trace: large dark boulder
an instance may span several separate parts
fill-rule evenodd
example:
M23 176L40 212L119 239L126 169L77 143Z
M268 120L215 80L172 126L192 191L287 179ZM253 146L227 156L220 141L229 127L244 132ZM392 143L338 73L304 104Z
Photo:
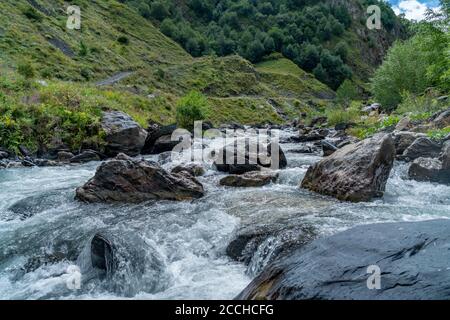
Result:
M416 159L421 157L428 158L434 158L438 157L441 151L441 146L437 143L426 137L419 137L405 150L401 157L401 159L408 161L412 161Z
M411 165L408 172L410 178L418 181L437 182L437 183L450 184L450 140L444 145L442 154L439 159L431 158L419 158L415 160Z
M301 184L302 187L322 194L333 196L341 200L357 202L362 201L368 201L375 197L379 197L383 195L386 183L393 165L395 154L395 148L393 140L389 134L380 134L355 144L348 145L330 155L309 168Z
M94 177L83 186L76 190L76 198L85 202L124 202L137 203L149 200L188 200L202 197L204 193L202 184L189 174L183 173L175 174L171 174L167 172L156 163L143 160L134 160L121 153L119 156L114 159L101 164Z
M404 132L394 132L393 137L396 149L396 154L398 155L402 155L407 148L412 145L414 141L420 137L426 137L426 135L424 134L412 132L408 132L402 131Z
M433 124L435 127L441 129L450 126L450 108L446 110L437 115L437 117L433 120Z
M179 143L176 141L172 141L171 138L173 133L177 128L176 124L164 126L154 123L149 126L148 131L148 135L144 146L142 150L142 154L158 154L164 152L171 151Z
M287 160L283 151L279 145L278 146L278 161L274 160L276 156L275 154L272 158L272 143L265 145L260 144L259 143L255 154L250 151L249 143L246 142L244 150L239 150L236 144L230 144L218 151L218 159L214 163L218 171L225 172L232 174L242 174L253 171L260 171L262 167L268 168L272 166L277 167L276 169L281 169L287 167ZM277 145L274 145L274 149L276 149ZM275 166L276 162L278 162L278 166ZM240 159L244 159L244 161L240 161Z
M135 156L139 154L144 146L147 136L147 132L127 114L119 111L112 111L108 112L104 112L101 123L102 127L106 134L105 139L106 143L105 152L108 156L115 156L120 153L124 153L130 156Z
M236 299L290 300L313 299L339 300L344 299L390 300L394 299L403 300L442 299L447 301L450 297L450 270L448 266L450 259L450 250L448 250L450 242L450 220L436 220L432 221L376 224L362 226L325 238L314 241L292 252L266 268ZM367 267L376 265L381 273L380 282L380 289L369 289L367 284L374 284L369 277L374 273Z
M256 171L252 172L248 172L242 175L230 175L225 177L221 179L219 183L223 186L238 187L261 187L267 185L276 181L278 177L278 174L273 172L267 171Z

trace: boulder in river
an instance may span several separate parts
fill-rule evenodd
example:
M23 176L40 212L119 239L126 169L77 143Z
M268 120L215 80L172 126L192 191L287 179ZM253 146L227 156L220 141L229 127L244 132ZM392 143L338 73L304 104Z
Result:
M450 108L442 112L433 120L433 124L435 127L441 129L450 126Z
M424 300L447 300L450 296L450 270L448 266L450 255L448 248L450 241L450 220L433 220L435 221L391 223L376 224L360 226L333 236L316 240L286 255L269 266L238 295L237 299L272 300L297 300L308 299L331 300L375 300ZM372 279L377 271L381 272L379 285Z
M5 151L0 150L0 160L7 159L9 157L9 153Z
M80 265L83 275L83 281L89 281L93 279L99 279L103 281L103 286L116 293L128 297L132 297L141 292L155 293L166 289L170 280L170 276L166 270L166 266L158 251L137 234L122 230L106 231L99 232L92 237L90 239L77 259L77 264Z
M177 128L176 124L164 126L154 123L155 124L151 124L148 130L148 135L144 146L142 150L142 154L158 154L169 151L172 151L175 146L180 142L176 141L172 141L171 137L173 133Z
M380 197L383 195L388 177L393 166L395 154L395 148L393 140L389 134L378 134L371 138L362 141L356 144L348 145L337 151L330 156L323 159L309 168L301 184L302 187L322 194L333 196L341 200L357 202L370 200L374 197Z
M171 173L176 174L182 172L187 172L193 176L195 177L204 175L205 174L205 170L202 165L194 163L188 163L190 164L180 165L177 166L171 170Z
M267 185L276 181L278 177L278 174L273 172L267 171L255 171L251 172L248 172L242 175L230 175L225 177L220 180L220 185L224 186L237 187L259 187Z
M411 165L408 173L410 178L419 181L438 182L436 183L450 184L450 140L444 146L442 155L440 159L432 158L419 158L415 160Z
M334 153L334 152L338 150L338 149L335 145L330 142L324 140L320 142L322 143L321 144L323 152L323 156L325 157L329 156Z
M106 142L105 153L109 156L114 156L120 153L124 153L130 156L135 156L139 154L144 146L147 136L147 132L136 122L128 115L119 111L110 111L103 113L101 125L106 134L105 138Z
M100 161L101 159L99 155L94 151L90 150L86 150L75 156L74 156L68 160L72 163L85 163L93 161Z
M393 137L396 149L396 154L401 156L404 152L417 138L422 137L426 137L426 135L421 133L410 132L406 131L401 131L403 132L394 132Z
M95 176L84 185L76 190L76 198L85 202L124 202L137 203L149 200L188 200L202 197L204 193L203 185L190 175L181 173L177 174L170 174L158 165L157 163L143 160L135 160L123 154L119 154L115 159L102 163L97 170Z
M412 161L416 159L421 157L428 158L434 158L438 157L441 151L441 146L437 143L426 137L419 137L402 153L401 159L408 161Z
M259 171L263 168L275 167L274 169L281 169L287 167L287 160L283 151L279 145L270 143L266 145L258 144L256 152L251 151L248 143L246 142L244 150L239 150L235 144L230 144L219 150L218 159L214 163L218 171L225 172L232 174L242 174L253 171ZM278 159L276 159L276 155L272 156L272 145L275 150L278 150Z

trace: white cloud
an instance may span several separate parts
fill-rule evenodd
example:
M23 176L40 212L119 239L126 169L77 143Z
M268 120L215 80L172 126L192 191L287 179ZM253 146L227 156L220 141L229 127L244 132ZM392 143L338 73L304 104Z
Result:
M425 14L428 8L426 4L421 3L416 0L402 0L398 5L393 7L394 12L398 15L399 14L404 13L406 18L410 20L415 20L419 21L424 19L425 18Z

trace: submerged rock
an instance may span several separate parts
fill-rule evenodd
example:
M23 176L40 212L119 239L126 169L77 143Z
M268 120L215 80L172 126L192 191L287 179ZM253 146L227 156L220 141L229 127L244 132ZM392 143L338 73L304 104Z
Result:
M167 172L156 163L143 160L134 160L121 153L117 158L103 163L98 168L94 177L83 186L76 190L76 198L85 202L125 202L136 203L151 200L188 200L202 197L204 194L203 185L193 177L182 173L176 174L171 174Z
M364 140L356 144L348 145L337 151L330 156L325 158L309 168L301 184L302 187L319 193L335 197L341 200L357 202L362 201L368 201L375 197L380 197L383 195L388 177L393 166L395 151L394 143L390 135L386 134L379 134L371 138Z
M166 270L163 259L157 251L141 237L135 233L116 231L101 231L93 236L87 244L77 260L77 264L80 265L83 275L83 281L90 281L94 279L99 279L103 281L102 286L106 287L106 289L131 298L140 292L155 293L166 289L170 281L170 277Z
M376 224L357 227L330 237L317 240L298 249L268 266L236 299L275 300L328 299L334 300L349 299L385 300L396 299L402 300L413 299L445 300L450 298L450 270L448 266L450 255L448 248L450 241L450 220L436 220L432 221ZM367 268L373 265L380 268L380 289L368 289L368 282L373 283L369 277L374 273Z
M242 175L230 175L225 177L220 180L220 185L224 186L237 187L260 187L274 182L278 179L278 174L273 172L263 171L254 171L252 172L248 172Z
M104 112L101 124L106 134L105 140L106 142L105 153L109 156L114 156L120 153L124 153L130 156L135 156L139 154L144 146L147 136L147 132L127 114L119 111L111 111L109 112Z

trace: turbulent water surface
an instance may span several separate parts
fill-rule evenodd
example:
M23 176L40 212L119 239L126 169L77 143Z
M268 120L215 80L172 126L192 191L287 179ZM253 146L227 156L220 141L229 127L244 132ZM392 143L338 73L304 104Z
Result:
M320 159L317 155L298 154L290 151L298 148L300 144L283 144L289 163L288 168L280 171L280 180L276 183L262 188L238 189L219 187L218 182L223 175L211 169L199 180L205 185L206 197L192 202L153 202L137 205L86 205L74 200L75 189L93 176L98 163L75 166L0 170L0 299L75 299L100 298L175 299L233 299L251 280L247 267L228 258L225 250L239 224L252 219L269 224L272 220L286 215L299 217L319 230L320 235L328 235L359 224L392 221L413 221L437 218L450 218L450 187L441 185L406 180L407 165L397 163L391 175L384 198L367 203L353 204L340 202L332 198L324 197L302 190L298 186L309 165ZM101 278L82 273L82 289L74 290L67 285L71 268L78 267L83 271L83 253L96 232L111 233L120 238L132 249L150 260L158 257L159 265L145 264L136 273L131 260L139 257L131 257L123 262L126 266L112 284ZM169 168L176 163L166 163L165 167ZM142 263L138 260L135 266Z

